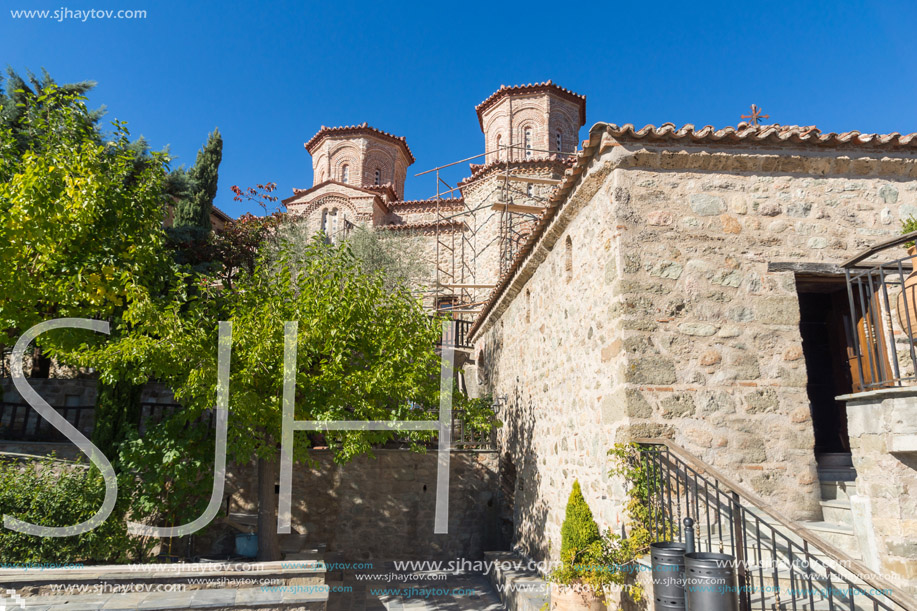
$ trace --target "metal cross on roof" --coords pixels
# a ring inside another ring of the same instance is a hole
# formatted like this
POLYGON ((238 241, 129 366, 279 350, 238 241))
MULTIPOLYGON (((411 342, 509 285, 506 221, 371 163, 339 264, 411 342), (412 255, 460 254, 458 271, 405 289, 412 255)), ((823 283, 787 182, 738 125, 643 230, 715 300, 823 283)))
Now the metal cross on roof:
POLYGON ((769 119, 769 115, 761 113, 761 109, 754 104, 751 104, 751 115, 742 115, 741 118, 744 119, 750 119, 751 124, 756 126, 759 125, 760 118, 769 119))

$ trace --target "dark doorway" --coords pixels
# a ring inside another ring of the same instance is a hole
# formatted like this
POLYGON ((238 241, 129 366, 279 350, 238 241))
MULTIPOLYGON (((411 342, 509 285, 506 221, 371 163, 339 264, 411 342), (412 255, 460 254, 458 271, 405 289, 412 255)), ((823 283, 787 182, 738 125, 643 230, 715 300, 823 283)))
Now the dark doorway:
POLYGON ((800 329, 803 351, 808 378, 807 389, 813 424, 816 454, 850 452, 845 403, 837 401, 835 397, 853 392, 849 353, 850 315, 846 284, 843 278, 826 278, 808 279, 797 276, 797 287, 800 309, 800 329))

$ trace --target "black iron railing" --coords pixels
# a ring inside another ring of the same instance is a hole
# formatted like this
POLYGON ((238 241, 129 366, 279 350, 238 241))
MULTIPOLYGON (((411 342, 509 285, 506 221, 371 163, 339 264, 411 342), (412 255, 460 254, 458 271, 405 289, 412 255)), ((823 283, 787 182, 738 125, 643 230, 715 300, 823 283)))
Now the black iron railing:
MULTIPOLYGON (((43 418, 29 404, 14 402, 0 402, 0 439, 7 441, 63 442, 68 441, 62 434, 43 418)), ((91 432, 94 421, 93 416, 94 406, 59 406, 54 409, 79 431, 87 435, 91 432)))
POLYGON ((917 338, 917 277, 913 263, 917 252, 905 254, 904 247, 907 242, 912 242, 917 236, 917 232, 880 243, 843 264, 846 279, 850 317, 847 330, 851 356, 856 361, 853 367, 855 393, 889 387, 917 384, 917 350, 914 345, 917 338), (864 265, 860 264, 877 256, 880 262, 864 265))
POLYGON ((735 558, 740 607, 742 611, 834 609, 851 611, 917 609, 917 602, 838 549, 772 510, 766 502, 741 488, 726 477, 668 440, 639 440, 639 458, 647 475, 650 527, 658 541, 686 541, 683 518, 693 518, 697 551, 729 554, 735 558))
POLYGON ((452 446, 457 450, 493 450, 496 446, 496 438, 497 430, 495 425, 495 414, 491 416, 489 431, 485 428, 475 428, 468 421, 462 410, 452 410, 452 446))
POLYGON ((440 339, 437 345, 447 345, 458 348, 470 348, 472 347, 468 341, 468 332, 473 322, 471 321, 457 319, 450 320, 444 337, 440 339))

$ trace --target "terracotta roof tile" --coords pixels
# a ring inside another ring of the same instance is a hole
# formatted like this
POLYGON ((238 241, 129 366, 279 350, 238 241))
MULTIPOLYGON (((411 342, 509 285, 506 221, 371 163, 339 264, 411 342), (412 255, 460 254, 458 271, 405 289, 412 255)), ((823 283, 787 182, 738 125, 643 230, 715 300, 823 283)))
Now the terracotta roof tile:
POLYGON ((571 101, 579 104, 580 116, 580 125, 584 125, 586 120, 585 107, 586 97, 559 86, 549 80, 541 83, 532 83, 524 85, 510 86, 501 85, 499 89, 475 107, 482 128, 483 130, 483 112, 495 104, 504 97, 513 93, 533 93, 550 92, 571 101))
POLYGON ((470 164, 471 175, 463 179, 457 183, 457 187, 465 186, 476 180, 493 168, 502 167, 509 163, 512 169, 519 166, 533 166, 559 163, 565 166, 571 166, 575 163, 576 155, 550 155, 512 161, 508 162, 504 160, 493 161, 485 164, 470 164))
MULTIPOLYGON (((428 198, 430 199, 418 200, 404 200, 392 202, 389 205, 390 208, 395 209, 402 207, 424 205, 435 206, 437 202, 436 198, 428 198)), ((441 198, 439 201, 441 206, 453 207, 464 205, 464 199, 460 197, 456 197, 454 198, 441 198)))
POLYGON ((341 136, 366 134, 387 139, 401 146, 409 159, 409 165, 413 164, 415 159, 404 137, 397 136, 370 126, 365 122, 359 125, 332 127, 321 126, 320 130, 308 141, 304 145, 307 151, 311 154, 319 142, 326 136, 341 136))
POLYGON ((613 138, 631 140, 704 142, 745 143, 774 143, 807 144, 821 146, 855 145, 864 146, 870 145, 891 146, 917 146, 917 133, 905 135, 898 133, 885 134, 863 133, 856 131, 840 133, 823 133, 815 126, 780 125, 776 124, 755 126, 740 122, 737 127, 728 127, 717 129, 709 125, 698 129, 690 123, 678 128, 672 123, 665 123, 657 127, 649 124, 638 130, 631 124, 619 126, 612 124, 605 125, 606 132, 613 138))
POLYGON ((387 225, 381 225, 377 227, 378 229, 403 231, 416 230, 432 230, 437 228, 444 229, 460 230, 465 227, 465 223, 461 221, 430 221, 428 222, 391 224, 387 225))

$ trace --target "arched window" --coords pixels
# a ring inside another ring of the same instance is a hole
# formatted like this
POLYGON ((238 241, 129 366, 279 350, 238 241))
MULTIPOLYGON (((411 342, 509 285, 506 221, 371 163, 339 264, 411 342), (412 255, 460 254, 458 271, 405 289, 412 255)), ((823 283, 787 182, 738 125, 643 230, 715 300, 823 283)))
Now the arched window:
POLYGON ((349 165, 345 164, 342 166, 341 175, 341 181, 344 183, 349 183, 349 165))
POLYGON ((524 143, 525 157, 528 158, 532 157, 532 138, 533 136, 531 128, 526 128, 524 132, 524 143))
POLYGON ((573 248, 571 236, 567 236, 565 242, 565 279, 568 284, 572 280, 573 270, 573 248))
POLYGON ((380 169, 376 169, 374 173, 374 185, 378 186, 381 185, 381 171, 380 169))
POLYGON ((528 197, 533 197, 534 195, 534 187, 532 183, 527 183, 526 188, 526 193, 528 197))
POLYGON ((563 151, 563 146, 562 148, 563 140, 561 130, 557 130, 555 137, 555 152, 558 154, 563 151))
POLYGON ((329 234, 332 242, 336 242, 338 227, 338 209, 334 208, 331 212, 331 225, 329 234))
POLYGON ((500 160, 504 157, 501 149, 502 145, 502 134, 498 134, 496 137, 496 160, 500 160))
POLYGON ((324 234, 326 242, 330 239, 330 225, 329 212, 326 208, 322 210, 321 225, 321 230, 324 234))

